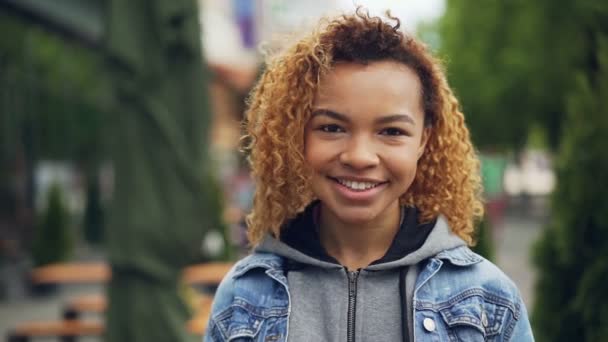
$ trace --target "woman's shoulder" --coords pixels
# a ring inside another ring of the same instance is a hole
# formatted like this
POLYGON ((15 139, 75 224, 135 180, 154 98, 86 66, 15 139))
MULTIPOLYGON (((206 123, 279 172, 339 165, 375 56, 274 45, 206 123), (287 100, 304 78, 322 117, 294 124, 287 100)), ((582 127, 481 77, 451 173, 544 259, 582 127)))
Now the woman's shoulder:
POLYGON ((473 265, 472 270, 478 277, 482 282, 488 285, 494 284, 499 287, 514 292, 519 296, 519 291, 515 283, 501 268, 491 261, 482 256, 477 254, 482 260, 477 264, 473 265))
POLYGON ((421 278, 418 291, 414 301, 416 309, 426 313, 435 312, 438 321, 445 322, 446 329, 461 340, 475 340, 485 337, 498 337, 497 339, 520 341, 533 341, 526 308, 519 291, 514 282, 495 264, 483 257, 475 253, 464 245, 455 249, 442 252, 435 257, 430 259, 425 268, 420 274, 421 278))
POLYGON ((235 333, 243 338, 244 334, 253 336, 257 334, 261 326, 259 318, 279 315, 286 316, 288 312, 288 299, 284 290, 278 292, 280 287, 272 276, 282 265, 282 259, 277 255, 265 253, 253 253, 235 263, 233 267, 224 278, 216 291, 207 331, 207 340, 226 340, 235 333), (249 324, 255 322, 253 326, 249 324))
POLYGON ((273 253, 253 251, 253 252, 236 262, 229 274, 233 278, 238 278, 256 269, 269 270, 277 270, 283 268, 283 258, 273 253))
POLYGON ((497 293, 504 297, 509 297, 514 300, 518 299, 520 295, 518 288, 511 278, 493 262, 474 252, 468 246, 461 246, 448 253, 443 252, 437 255, 449 262, 443 268, 443 272, 439 272, 438 276, 445 280, 464 287, 475 288, 479 288, 492 293, 497 293), (446 254, 450 256, 446 258, 446 254))
POLYGON ((219 307, 224 303, 227 305, 232 302, 236 291, 236 296, 240 292, 246 292, 248 288, 252 287, 261 288, 261 283, 272 280, 265 273, 269 270, 273 271, 282 269, 283 265, 283 259, 278 255, 270 253, 253 252, 235 263, 235 264, 222 280, 215 293, 215 300, 219 307))

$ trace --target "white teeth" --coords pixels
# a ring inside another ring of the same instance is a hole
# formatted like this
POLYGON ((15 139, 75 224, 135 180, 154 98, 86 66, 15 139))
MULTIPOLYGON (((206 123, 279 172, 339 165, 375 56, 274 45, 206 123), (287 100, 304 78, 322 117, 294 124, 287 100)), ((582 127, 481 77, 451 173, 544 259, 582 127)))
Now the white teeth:
POLYGON ((338 182, 343 185, 354 190, 366 190, 374 187, 378 185, 378 183, 364 182, 358 182, 347 180, 338 179, 338 182))

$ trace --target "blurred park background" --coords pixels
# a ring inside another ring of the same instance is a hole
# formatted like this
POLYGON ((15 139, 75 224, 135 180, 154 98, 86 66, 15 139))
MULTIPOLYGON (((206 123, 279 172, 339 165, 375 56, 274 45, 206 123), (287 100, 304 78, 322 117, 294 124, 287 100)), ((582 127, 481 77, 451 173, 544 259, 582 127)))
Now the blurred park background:
POLYGON ((478 251, 499 265, 520 286, 538 341, 608 341, 608 204, 604 193, 608 188, 608 2, 601 0, 434 0, 430 1, 274 0, 87 0, 0 0, 0 334, 19 342, 36 335, 53 335, 71 342, 71 335, 83 335, 82 340, 136 341, 199 340, 214 287, 227 266, 247 252, 242 216, 249 209, 253 188, 244 159, 238 152, 240 124, 247 94, 263 66, 264 51, 281 49, 286 38, 310 27, 320 16, 351 10, 361 3, 376 15, 390 8, 407 30, 424 40, 446 63, 448 80, 459 98, 482 162, 487 215, 480 225, 478 251))

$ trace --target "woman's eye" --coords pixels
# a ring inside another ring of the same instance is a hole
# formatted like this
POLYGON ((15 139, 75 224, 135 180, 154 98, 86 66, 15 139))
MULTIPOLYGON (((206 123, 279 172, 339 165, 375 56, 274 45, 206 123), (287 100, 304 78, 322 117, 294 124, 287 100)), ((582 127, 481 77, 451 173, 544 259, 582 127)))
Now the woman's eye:
POLYGON ((344 132, 344 131, 339 125, 333 124, 327 124, 329 125, 324 125, 320 126, 319 130, 323 131, 321 132, 331 133, 335 133, 344 132))
POLYGON ((401 129, 392 127, 393 128, 389 128, 383 129, 379 134, 391 136, 396 136, 407 135, 409 134, 405 131, 401 129))

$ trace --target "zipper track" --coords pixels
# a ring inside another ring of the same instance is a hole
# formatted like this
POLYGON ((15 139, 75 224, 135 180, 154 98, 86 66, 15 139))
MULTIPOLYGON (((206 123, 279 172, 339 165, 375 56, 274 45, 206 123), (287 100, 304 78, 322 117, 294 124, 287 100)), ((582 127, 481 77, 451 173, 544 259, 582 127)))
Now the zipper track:
POLYGON ((350 271, 346 270, 348 277, 348 304, 347 327, 347 342, 355 342, 355 332, 356 310, 357 284, 357 282, 360 270, 354 271, 350 271))

